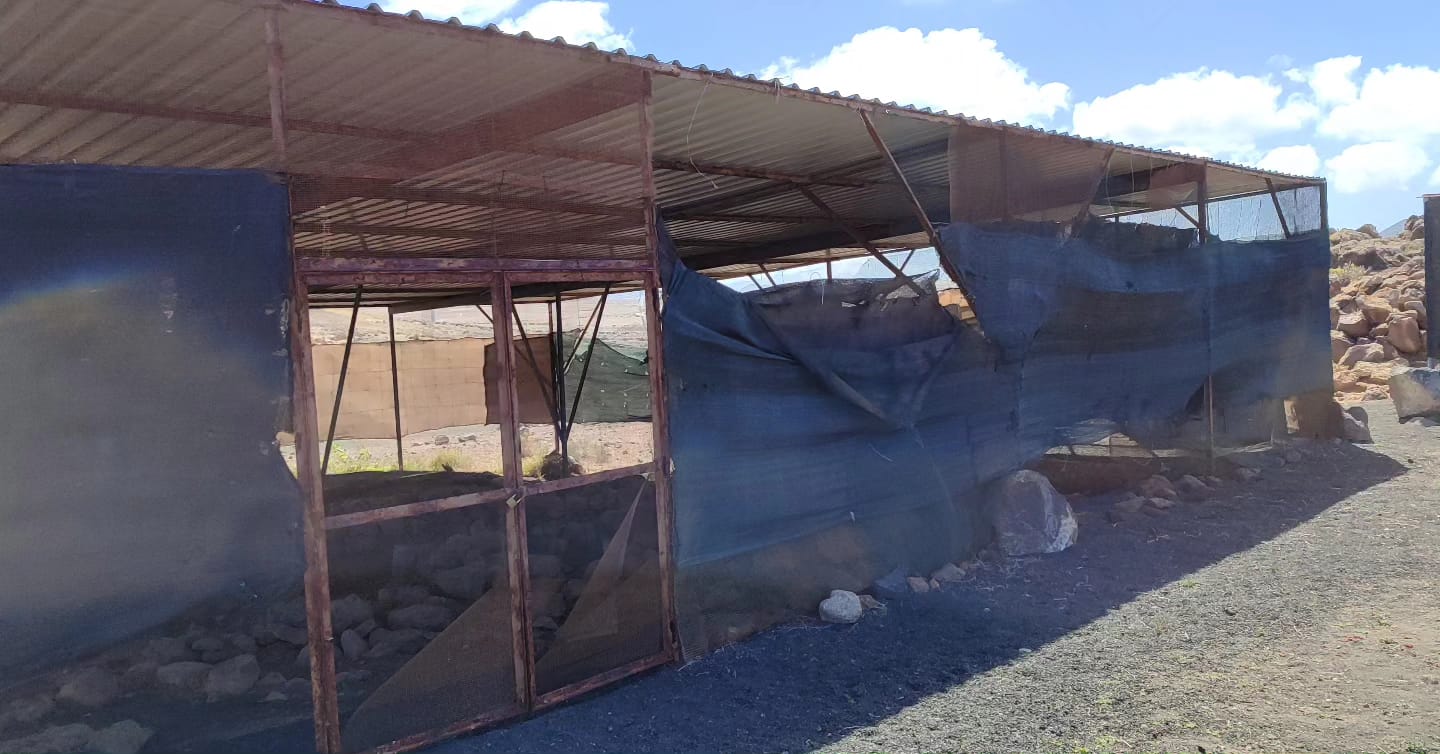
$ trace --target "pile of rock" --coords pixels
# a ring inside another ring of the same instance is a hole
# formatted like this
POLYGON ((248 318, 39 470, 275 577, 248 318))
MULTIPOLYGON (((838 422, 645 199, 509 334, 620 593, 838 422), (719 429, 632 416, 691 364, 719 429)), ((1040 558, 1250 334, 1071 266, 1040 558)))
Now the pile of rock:
MULTIPOLYGON (((1105 516, 1113 523, 1124 523, 1134 521, 1146 516, 1160 516, 1182 502, 1204 500, 1224 483, 1218 477, 1208 476, 1182 475, 1173 480, 1157 474, 1143 480, 1127 491, 1111 505, 1105 516)), ((1254 476, 1245 475, 1246 480, 1254 476)))
POLYGON ((1400 239, 1382 239, 1371 225, 1357 230, 1339 230, 1332 234, 1332 265, 1338 276, 1332 280, 1330 308, 1332 355, 1336 396, 1340 401, 1381 400, 1389 397, 1388 382, 1392 369, 1425 359, 1425 333, 1429 325, 1424 302, 1423 242, 1424 227, 1419 218, 1412 218, 1400 239), (1369 274, 1353 275, 1357 266, 1369 274))

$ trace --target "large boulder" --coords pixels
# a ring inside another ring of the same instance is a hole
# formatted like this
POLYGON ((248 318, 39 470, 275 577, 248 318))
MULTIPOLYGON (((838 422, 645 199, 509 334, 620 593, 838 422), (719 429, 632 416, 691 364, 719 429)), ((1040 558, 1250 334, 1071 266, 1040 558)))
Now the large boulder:
POLYGON ((1382 237, 1375 225, 1367 223, 1356 229, 1357 232, 1371 239, 1377 239, 1382 237))
POLYGON ((1352 229, 1337 229, 1331 233, 1330 239, 1332 244, 1337 245, 1343 243, 1368 240, 1370 236, 1352 229))
POLYGON ((1332 352, 1332 362, 1338 362, 1354 343, 1344 333, 1337 330, 1332 330, 1330 334, 1331 338, 1332 352))
POLYGON ((1373 441, 1368 425, 1368 414, 1362 406, 1352 406, 1345 409, 1343 415, 1343 433, 1344 439, 1350 442, 1360 444, 1367 444, 1373 441))
POLYGON ((1354 338, 1367 336, 1371 328, 1371 323, 1362 312, 1354 311, 1341 314, 1337 321, 1336 328, 1345 335, 1354 338))
POLYGON ((212 666, 203 662, 187 661, 181 661, 158 667, 156 671, 156 681, 162 687, 173 691, 184 692, 199 692, 203 687, 212 666))
POLYGON ((1416 215, 1409 218, 1405 221, 1404 229, 1399 236, 1403 240, 1423 240, 1425 236, 1425 227, 1423 217, 1416 215))
POLYGON ((394 629, 410 628, 414 629, 440 631, 444 629, 455 617, 455 613, 444 605, 428 604, 419 604, 391 611, 387 617, 387 621, 390 627, 394 629))
POLYGON ((260 676, 260 668, 256 656, 247 654, 238 656, 217 665, 208 673, 202 686, 208 700, 214 701, 226 697, 238 696, 247 692, 255 685, 260 676))
POLYGON ((1367 296, 1359 301, 1361 311, 1369 322, 1376 325, 1386 322, 1394 309, 1388 300, 1379 296, 1367 296))
POLYGON ((121 693, 120 683, 116 675, 98 667, 91 667, 82 670, 72 676, 61 686, 57 695, 58 699, 81 706, 94 708, 106 706, 115 700, 121 693))
POLYGON ((991 494, 990 513, 999 548, 1007 555, 1016 556, 1060 552, 1075 543, 1077 524, 1072 510, 1065 496, 1056 490, 1045 476, 1030 470, 1021 470, 1010 475, 996 484, 991 494))
POLYGON ((858 596, 852 592, 844 590, 833 590, 828 597, 819 604, 819 614, 822 620, 832 623, 857 623, 863 614, 863 607, 858 596))
POLYGON ((1409 354, 1420 353, 1426 346, 1416 317, 1410 314, 1394 314, 1390 320, 1390 326, 1387 336, 1390 343, 1400 352, 1409 354))
POLYGON ((1141 497, 1155 497, 1171 499, 1178 499, 1179 493, 1171 482, 1166 477, 1159 475, 1153 475, 1137 484, 1136 491, 1141 497))
POLYGON ((92 735, 89 744, 90 748, 102 754, 135 754, 140 751, 153 734, 153 731, 142 726, 134 720, 124 720, 106 728, 95 731, 92 735))
POLYGON ((1422 300, 1410 300, 1403 303, 1402 307, 1404 311, 1416 313, 1417 323, 1421 329, 1428 329, 1427 311, 1422 300))
POLYGON ((341 599, 332 601, 332 631, 338 633, 361 623, 374 617, 374 609, 370 602, 358 595, 350 594, 341 599))
POLYGON ((1423 416, 1440 417, 1440 368, 1410 367, 1396 367, 1391 373, 1388 384, 1391 398, 1395 406, 1398 418, 1403 422, 1409 419, 1423 416))
POLYGON ((1381 362, 1385 360, 1385 348, 1383 344, 1369 343, 1369 344, 1351 346, 1338 362, 1343 367, 1351 367, 1360 362, 1381 362))
POLYGON ((101 754, 137 754, 154 733, 133 720, 125 720, 98 730, 82 723, 76 723, 49 727, 25 737, 0 742, 0 752, 24 752, 36 754, 62 754, 74 752, 97 752, 101 754))

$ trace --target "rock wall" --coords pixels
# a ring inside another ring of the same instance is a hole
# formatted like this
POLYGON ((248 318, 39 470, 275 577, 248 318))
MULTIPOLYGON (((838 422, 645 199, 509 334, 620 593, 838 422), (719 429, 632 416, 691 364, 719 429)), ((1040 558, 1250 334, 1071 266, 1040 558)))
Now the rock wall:
POLYGON ((1418 216, 1410 218, 1399 238, 1381 238, 1371 225, 1358 230, 1343 229, 1332 233, 1331 338, 1336 396, 1342 403, 1389 398, 1388 379, 1393 368, 1421 364, 1426 360, 1425 333, 1430 325, 1424 303, 1423 223, 1418 216))

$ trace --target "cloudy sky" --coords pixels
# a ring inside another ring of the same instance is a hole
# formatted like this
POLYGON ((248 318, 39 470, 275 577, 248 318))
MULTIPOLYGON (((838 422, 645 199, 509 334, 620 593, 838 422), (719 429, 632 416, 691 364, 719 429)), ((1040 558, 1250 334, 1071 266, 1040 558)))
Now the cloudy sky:
POLYGON ((1440 49, 1432 42, 1440 17, 1435 0, 1352 1, 1320 0, 1213 0, 1207 3, 1136 3, 1124 0, 881 0, 687 2, 683 0, 384 0, 387 11, 419 10, 429 18, 450 18, 612 48, 792 81, 800 84, 1200 155, 1331 179, 1331 225, 1352 227, 1370 221, 1382 228, 1420 210, 1419 193, 1440 192, 1440 49))

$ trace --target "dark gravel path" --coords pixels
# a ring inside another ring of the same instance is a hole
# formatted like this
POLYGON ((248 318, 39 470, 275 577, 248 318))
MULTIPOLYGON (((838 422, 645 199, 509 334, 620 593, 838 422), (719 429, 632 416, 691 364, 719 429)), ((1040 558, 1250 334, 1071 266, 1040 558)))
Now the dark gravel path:
POLYGON ((1209 501, 1182 504, 1161 516, 1112 526, 1098 507, 1079 503, 1080 542, 1066 553, 990 566, 943 592, 898 601, 854 626, 784 626, 683 668, 668 668, 523 723, 442 745, 434 752, 867 752, 1155 750, 1311 750, 1394 751, 1440 749, 1440 537, 1440 429, 1396 424, 1388 404, 1369 404, 1375 446, 1325 445, 1251 483, 1228 483, 1209 501))

